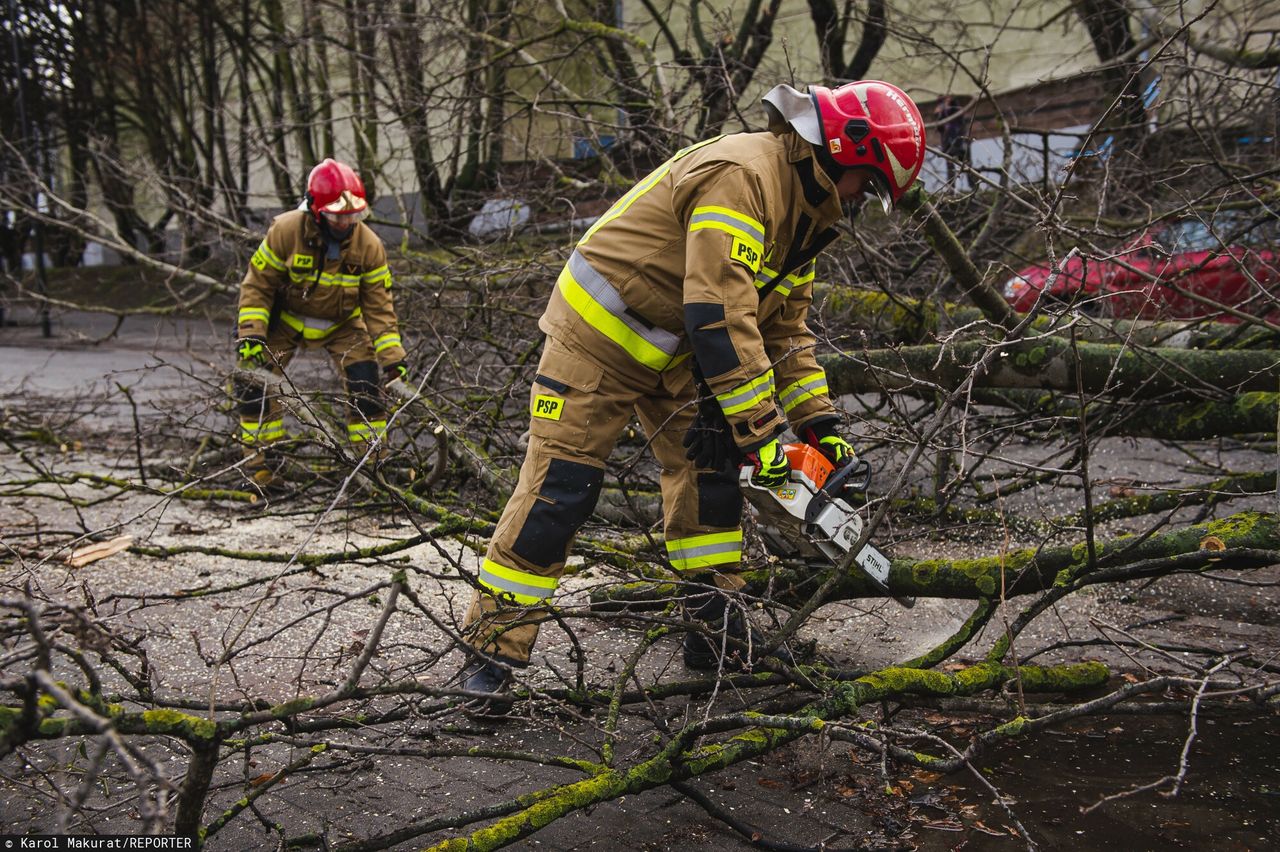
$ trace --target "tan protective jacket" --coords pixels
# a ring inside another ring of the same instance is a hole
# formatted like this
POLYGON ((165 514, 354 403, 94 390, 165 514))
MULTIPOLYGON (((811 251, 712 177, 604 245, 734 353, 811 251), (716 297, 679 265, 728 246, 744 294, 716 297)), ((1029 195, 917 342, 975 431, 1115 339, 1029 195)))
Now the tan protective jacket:
POLYGON ((390 289, 392 281, 383 244, 370 228, 360 222, 341 245, 336 258, 327 257, 326 244, 312 215, 306 210, 293 210, 276 217, 250 261, 248 271, 241 284, 239 304, 239 334, 265 336, 274 305, 279 311, 277 319, 310 341, 323 340, 344 324, 362 317, 380 365, 387 366, 405 359, 390 289))
POLYGON ((815 257, 833 239, 842 208, 833 183, 814 160, 812 147, 793 132, 737 134, 715 138, 680 151, 625 194, 584 235, 563 270, 540 323, 541 330, 590 354, 621 375, 697 369, 715 394, 742 450, 750 451, 773 437, 784 425, 779 405, 794 428, 817 417, 834 413, 823 372, 812 350, 816 341, 804 322, 812 297, 815 257))

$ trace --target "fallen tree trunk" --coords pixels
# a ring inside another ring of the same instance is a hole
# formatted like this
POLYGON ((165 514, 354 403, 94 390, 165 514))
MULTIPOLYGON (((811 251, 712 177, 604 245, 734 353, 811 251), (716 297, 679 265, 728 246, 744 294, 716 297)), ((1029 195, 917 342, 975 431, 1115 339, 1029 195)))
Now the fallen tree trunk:
MULTIPOLYGON (((979 308, 957 303, 915 298, 839 285, 816 285, 814 308, 830 326, 870 331, 890 345, 922 345, 936 342, 944 333, 983 321, 987 318, 979 308)), ((1162 347, 1174 349, 1251 349, 1276 348, 1280 343, 1280 335, 1270 331, 1236 324, 1199 320, 1165 321, 1084 317, 1082 322, 1068 324, 1065 317, 1042 315, 1033 320, 1029 331, 1039 334, 1065 332, 1073 326, 1078 339, 1090 342, 1162 347)))
MULTIPOLYGON (((1149 537, 1125 536, 1095 542, 1096 565, 1088 565, 1088 550, 1084 542, 1066 547, 1017 549, 1002 555, 969 559, 892 560, 890 585, 895 594, 925 597, 976 599, 998 595, 1003 587, 1009 597, 1048 590, 1058 583, 1087 574, 1090 582, 1109 582, 1171 573, 1175 567, 1180 573, 1210 569, 1245 570, 1280 563, 1280 517, 1272 513, 1244 512, 1216 521, 1193 525, 1149 537)), ((883 596, 856 568, 840 580, 831 600, 883 596)), ((764 589, 769 571, 757 571, 747 576, 755 588, 764 589)), ((775 594, 791 595, 774 577, 775 594)))
MULTIPOLYGON (((978 600, 1004 593, 1011 597, 1046 591, 1069 581, 1083 585, 1206 570, 1248 570, 1280 563, 1280 516, 1271 513, 1243 512, 1229 517, 1145 537, 1127 535, 1095 542, 1095 563, 1090 566, 1088 548, 1083 542, 1069 546, 1019 549, 995 556, 961 559, 891 559, 890 586, 893 595, 978 600)), ((751 569, 743 572, 748 594, 767 595, 787 605, 802 605, 826 572, 789 566, 751 569)), ((603 609, 649 601, 666 600, 681 593, 675 586, 650 581, 598 589, 592 593, 592 604, 603 609)), ((840 579, 827 600, 888 597, 855 567, 840 579)))
MULTIPOLYGON (((1276 431, 1280 393, 1257 391, 1239 395, 1224 401, 1206 401, 1160 405, 1117 405, 1113 407, 1103 403, 1092 403, 1088 410, 1090 430, 1112 436, 1156 438, 1166 440, 1200 440, 1231 435, 1271 434, 1276 431)), ((983 389, 972 394, 976 402, 1014 408, 1026 412, 1074 419, 1079 416, 1078 406, 1060 404, 1063 400, 1052 393, 1011 389, 983 389)))
MULTIPOLYGON (((1077 343, 1049 335, 1008 344, 993 368, 975 377, 974 387, 1040 389, 1077 393, 1077 373, 1085 394, 1123 394, 1130 399, 1202 399, 1213 394, 1273 391, 1280 382, 1280 350, 1220 351, 1181 350, 1165 348, 1141 349, 1111 344, 1077 343)), ((907 390, 950 390, 964 381, 992 342, 966 341, 960 343, 847 352, 820 358, 833 394, 907 390)))

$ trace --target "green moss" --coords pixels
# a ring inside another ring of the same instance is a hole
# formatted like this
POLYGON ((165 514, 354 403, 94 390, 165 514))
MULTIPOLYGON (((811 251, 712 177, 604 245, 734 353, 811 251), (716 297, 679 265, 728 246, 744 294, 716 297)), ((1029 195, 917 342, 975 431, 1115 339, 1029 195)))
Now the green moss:
POLYGON ((1280 394, 1269 392, 1247 392, 1237 397, 1234 405, 1241 411, 1248 412, 1255 408, 1274 408, 1280 400, 1280 394))
POLYGON ((1261 523, 1271 517, 1258 512, 1242 512, 1223 519, 1210 522, 1206 526, 1207 534, 1217 536, 1225 540, 1246 538, 1252 535, 1261 523))
POLYGON ((1027 724, 1030 720, 1026 717, 1021 715, 995 728, 999 733, 1006 736, 1019 736, 1024 732, 1027 724))
POLYGON ((303 697, 295 699, 272 707, 269 713, 278 718, 284 718, 292 716, 305 711, 313 705, 315 699, 303 697))
POLYGON ((1000 675, 1005 668, 997 663, 985 662, 963 669, 953 675, 957 686, 957 691, 963 694, 969 694, 994 685, 1000 679, 1000 675))
POLYGON ((1187 407, 1178 414, 1176 422, 1176 428, 1179 433, 1190 431, 1201 432, 1199 425, 1211 415, 1217 413, 1219 406, 1214 402, 1204 402, 1197 405, 1187 407))
POLYGON ((857 705, 886 696, 921 692, 929 694, 951 694, 954 690, 953 679, 946 674, 931 670, 900 667, 895 666, 882 669, 858 679, 855 683, 870 687, 869 694, 858 695, 852 703, 857 705))
POLYGON ((1048 361, 1051 357, 1046 346, 1041 345, 1033 348, 1027 353, 1027 362, 1033 367, 1038 367, 1048 361))
POLYGON ((213 720, 184 713, 170 709, 145 710, 141 715, 146 730, 150 733, 160 733, 176 735, 191 739, 211 740, 217 735, 217 724, 213 720))

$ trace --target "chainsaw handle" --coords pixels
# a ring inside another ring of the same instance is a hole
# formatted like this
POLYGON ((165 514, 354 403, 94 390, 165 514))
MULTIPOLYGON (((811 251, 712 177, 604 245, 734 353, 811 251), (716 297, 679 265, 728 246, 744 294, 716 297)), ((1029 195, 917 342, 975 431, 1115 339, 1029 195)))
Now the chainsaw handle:
POLYGON ((837 497, 847 490, 864 491, 868 488, 871 476, 871 469, 868 462, 860 458, 856 458, 829 477, 821 489, 827 496, 833 498, 837 497), (854 476, 860 476, 859 480, 854 480, 854 476))

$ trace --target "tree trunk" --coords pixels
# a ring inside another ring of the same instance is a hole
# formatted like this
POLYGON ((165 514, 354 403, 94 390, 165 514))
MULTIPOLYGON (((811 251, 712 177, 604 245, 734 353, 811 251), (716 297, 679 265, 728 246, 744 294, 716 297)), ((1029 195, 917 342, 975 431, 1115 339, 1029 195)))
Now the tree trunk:
MULTIPOLYGON (((1209 351, 1161 348, 1139 349, 1113 344, 1073 343, 1060 337, 1039 337, 1007 345, 993 368, 975 378, 974 387, 1044 389, 1076 393, 1078 370, 1085 394, 1114 394, 1136 399, 1195 400, 1256 391, 1269 392, 1280 382, 1280 352, 1271 350, 1209 351)), ((833 393, 842 394, 911 389, 957 388, 992 343, 966 340, 957 344, 900 347, 820 357, 833 393)))

